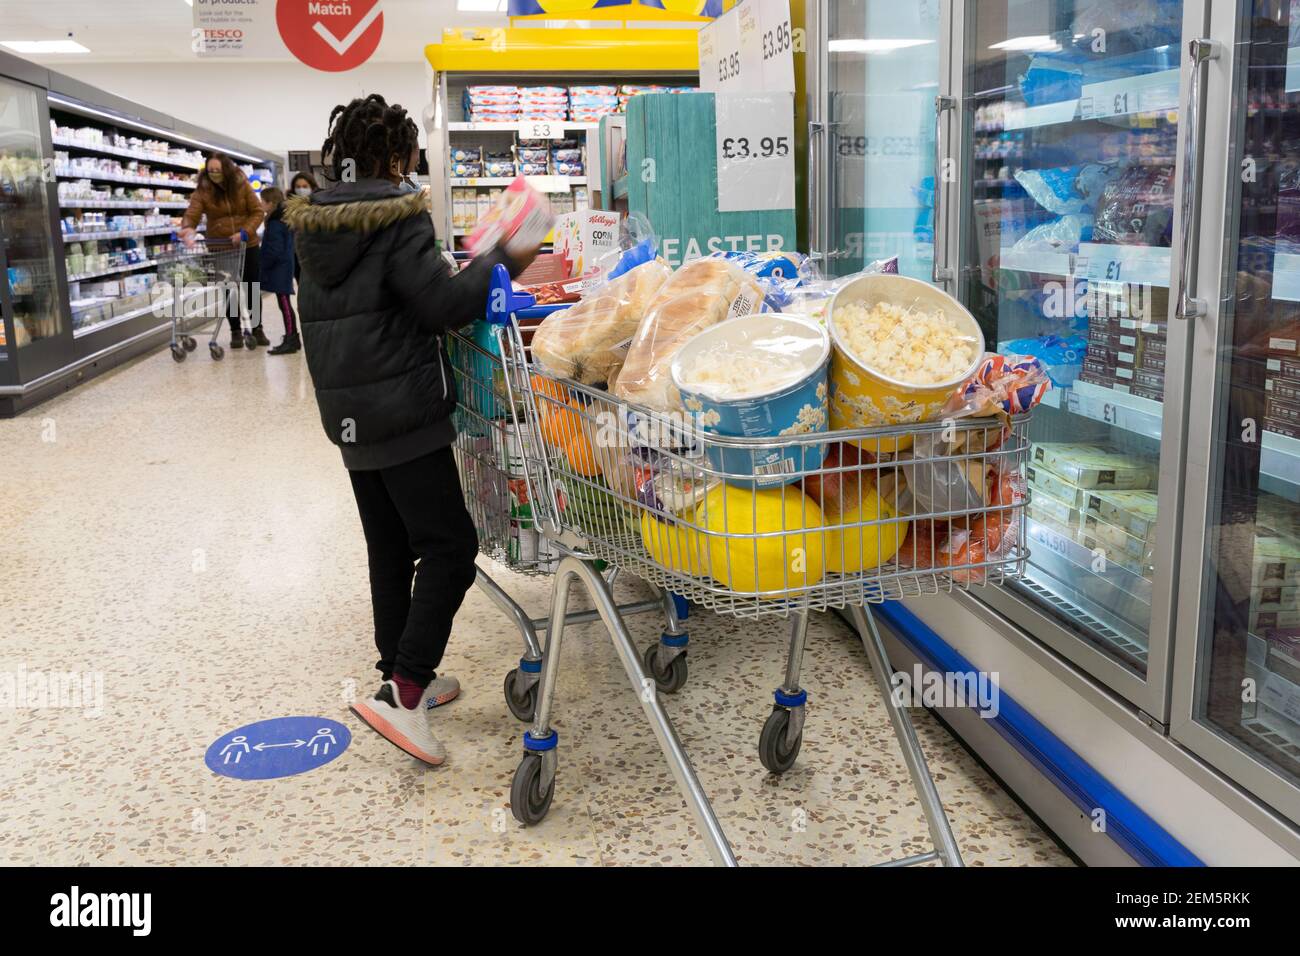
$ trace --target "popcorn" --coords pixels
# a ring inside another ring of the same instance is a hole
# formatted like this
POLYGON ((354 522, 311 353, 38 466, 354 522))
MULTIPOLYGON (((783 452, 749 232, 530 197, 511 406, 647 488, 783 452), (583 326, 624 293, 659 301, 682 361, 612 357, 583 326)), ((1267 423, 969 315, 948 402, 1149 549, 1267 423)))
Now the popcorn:
POLYGON ((860 363, 888 377, 916 386, 936 385, 955 379, 968 371, 976 358, 977 341, 962 332, 957 323, 940 312, 922 312, 888 303, 879 303, 869 308, 864 303, 851 303, 836 310, 833 320, 843 342, 860 363))

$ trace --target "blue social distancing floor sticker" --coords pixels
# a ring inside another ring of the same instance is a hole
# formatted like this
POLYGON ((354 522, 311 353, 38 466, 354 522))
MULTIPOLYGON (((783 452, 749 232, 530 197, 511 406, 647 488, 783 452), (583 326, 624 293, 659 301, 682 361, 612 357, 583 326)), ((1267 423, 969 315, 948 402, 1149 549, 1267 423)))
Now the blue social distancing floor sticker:
POLYGON ((295 775, 315 769, 335 759, 346 749, 351 740, 351 733, 343 724, 321 717, 296 716, 269 719, 246 725, 224 735, 211 744, 205 755, 205 764, 214 772, 221 775, 246 780, 269 779, 295 775))

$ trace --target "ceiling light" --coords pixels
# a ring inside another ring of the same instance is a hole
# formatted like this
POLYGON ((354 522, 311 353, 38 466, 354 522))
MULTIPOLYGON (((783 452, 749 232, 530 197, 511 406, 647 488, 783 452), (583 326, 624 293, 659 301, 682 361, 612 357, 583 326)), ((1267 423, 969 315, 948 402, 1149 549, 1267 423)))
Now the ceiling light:
POLYGON ((832 39, 829 43, 829 51, 839 53, 863 53, 870 54, 883 53, 887 54, 896 50, 930 44, 936 41, 928 39, 894 39, 873 38, 869 39, 832 39))
POLYGON ((1031 35, 1011 38, 991 45, 989 49, 1017 52, 1055 52, 1061 50, 1061 45, 1050 35, 1031 35))
POLYGON ((22 40, 0 41, 0 45, 19 53, 34 54, 57 53, 73 53, 78 54, 91 52, 88 48, 73 40, 67 39, 60 40, 22 40))

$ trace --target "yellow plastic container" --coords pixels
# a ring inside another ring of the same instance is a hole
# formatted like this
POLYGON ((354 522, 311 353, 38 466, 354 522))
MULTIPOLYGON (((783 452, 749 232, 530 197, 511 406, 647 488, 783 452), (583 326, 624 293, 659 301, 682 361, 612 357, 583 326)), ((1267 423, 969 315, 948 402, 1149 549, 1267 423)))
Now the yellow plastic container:
MULTIPOLYGON (((827 312, 827 320, 832 340, 832 359, 830 377, 830 423, 832 429, 874 427, 921 423, 937 420, 945 404, 956 388, 975 372, 984 355, 985 342, 983 334, 972 314, 953 297, 929 284, 912 278, 894 275, 867 275, 847 284, 832 297, 827 312), (836 310, 845 304, 860 303, 868 308, 882 302, 916 309, 923 312, 941 312, 956 322, 963 333, 971 336, 977 343, 975 358, 970 367, 949 381, 933 385, 916 386, 890 377, 859 362, 846 347, 835 322, 836 310)), ((912 436, 851 442, 874 454, 895 453, 912 447, 912 436)))

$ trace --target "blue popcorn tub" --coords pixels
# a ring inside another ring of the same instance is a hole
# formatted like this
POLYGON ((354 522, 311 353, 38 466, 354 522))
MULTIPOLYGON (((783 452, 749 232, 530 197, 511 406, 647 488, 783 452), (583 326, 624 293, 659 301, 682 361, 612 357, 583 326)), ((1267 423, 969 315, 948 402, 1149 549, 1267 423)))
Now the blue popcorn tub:
MULTIPOLYGON (((778 439, 828 431, 830 338, 824 326, 800 316, 765 313, 726 320, 700 333, 679 350, 672 363, 670 372, 688 415, 694 416, 704 431, 720 435, 778 439)), ((753 450, 709 445, 707 452, 711 465, 731 483, 746 487, 773 487, 796 481, 803 472, 821 467, 826 444, 791 444, 783 447, 753 450)))

